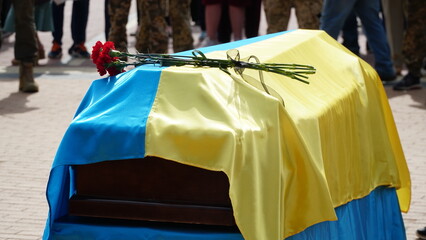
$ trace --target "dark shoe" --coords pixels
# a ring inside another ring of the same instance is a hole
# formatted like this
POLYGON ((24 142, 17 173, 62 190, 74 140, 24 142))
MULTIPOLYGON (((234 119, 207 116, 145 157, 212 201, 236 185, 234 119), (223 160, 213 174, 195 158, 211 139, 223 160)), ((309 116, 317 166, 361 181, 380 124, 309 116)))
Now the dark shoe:
POLYGON ((37 34, 36 35, 36 41, 38 49, 37 56, 38 56, 38 60, 43 59, 45 59, 46 55, 45 57, 45 52, 44 47, 39 38, 37 34))
POLYGON ((51 59, 57 59, 62 57, 62 49, 60 44, 55 42, 54 41, 51 49, 52 50, 48 53, 48 57, 51 59))
POLYGON ((68 51, 68 52, 72 57, 79 58, 90 58, 90 55, 87 50, 83 43, 75 45, 73 45, 68 51))
POLYGON ((44 51, 43 45, 39 44, 38 48, 38 52, 37 53, 38 59, 44 59, 46 58, 45 53, 45 49, 44 51))
POLYGON ((11 64, 14 66, 19 66, 21 62, 21 61, 14 58, 14 59, 11 60, 11 64))
POLYGON ((420 82, 420 78, 415 76, 410 73, 408 73, 408 74, 404 76, 402 80, 396 83, 393 88, 395 90, 410 90, 417 89, 421 88, 420 82))
POLYGON ((421 229, 418 229, 416 232, 416 234, 419 239, 426 240, 426 227, 425 227, 421 229))
POLYGON ((386 82, 395 80, 397 76, 396 74, 379 74, 379 76, 381 80, 381 81, 385 81, 386 82))

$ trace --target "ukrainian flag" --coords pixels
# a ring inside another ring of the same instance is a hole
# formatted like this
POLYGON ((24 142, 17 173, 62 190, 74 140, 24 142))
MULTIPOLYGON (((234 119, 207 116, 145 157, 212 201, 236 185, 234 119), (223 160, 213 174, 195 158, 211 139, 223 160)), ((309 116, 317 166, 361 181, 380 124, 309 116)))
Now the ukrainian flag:
MULTIPOLYGON (((245 240, 279 240, 297 234, 318 223, 337 220, 336 208, 369 196, 380 186, 398 189, 398 200, 402 211, 408 211, 410 202, 410 177, 388 101, 379 77, 372 67, 352 54, 324 32, 311 30, 296 30, 201 49, 208 58, 226 58, 226 50, 236 48, 243 58, 254 54, 264 63, 295 63, 315 66, 317 73, 309 76, 308 85, 274 73, 263 73, 265 84, 275 93, 271 95, 256 85, 259 73, 247 71, 245 78, 235 74, 229 75, 219 69, 200 67, 174 67, 142 66, 119 75, 94 81, 83 100, 60 145, 52 167, 47 192, 50 210, 44 238, 49 239, 55 220, 67 214, 67 200, 74 191, 69 165, 87 164, 110 160, 142 158, 148 156, 156 156, 173 161, 206 169, 225 172, 230 182, 230 196, 237 225, 245 240)), ((353 239, 338 236, 336 239, 353 239)))

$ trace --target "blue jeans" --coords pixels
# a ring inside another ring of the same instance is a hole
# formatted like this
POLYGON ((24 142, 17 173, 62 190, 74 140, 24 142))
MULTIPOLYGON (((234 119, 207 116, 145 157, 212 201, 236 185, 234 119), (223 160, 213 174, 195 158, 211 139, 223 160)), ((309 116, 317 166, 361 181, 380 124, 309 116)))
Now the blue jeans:
MULTIPOLYGON (((72 15, 71 24, 71 33, 74 44, 84 43, 86 39, 86 29, 88 20, 89 8, 89 0, 79 0, 77 1, 73 1, 72 15)), ((52 40, 62 45, 63 29, 64 15, 64 11, 65 3, 58 5, 52 2, 52 11, 54 27, 54 31, 52 33, 54 39, 52 40)))
POLYGON ((356 14, 353 11, 348 17, 345 22, 342 29, 343 45, 356 55, 360 55, 360 47, 358 41, 358 26, 356 14))
POLYGON ((322 12, 320 28, 325 31, 336 40, 347 18, 353 10, 360 19, 363 25, 368 42, 374 54, 375 60, 375 69, 381 77, 390 77, 395 75, 395 71, 393 67, 393 63, 391 59, 391 54, 382 20, 379 15, 380 7, 380 0, 325 0, 323 4, 323 10, 322 12))

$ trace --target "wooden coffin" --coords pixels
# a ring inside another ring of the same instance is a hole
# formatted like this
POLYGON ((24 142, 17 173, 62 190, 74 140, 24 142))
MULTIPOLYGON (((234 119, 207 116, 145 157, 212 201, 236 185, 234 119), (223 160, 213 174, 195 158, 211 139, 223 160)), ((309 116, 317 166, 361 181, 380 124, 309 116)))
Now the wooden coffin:
POLYGON ((108 161, 94 164, 73 166, 75 173, 75 184, 76 192, 69 201, 69 216, 79 216, 116 219, 184 223, 226 226, 235 226, 232 208, 228 193, 229 189, 229 183, 227 177, 223 172, 206 170, 155 157, 149 157, 140 159, 108 161))

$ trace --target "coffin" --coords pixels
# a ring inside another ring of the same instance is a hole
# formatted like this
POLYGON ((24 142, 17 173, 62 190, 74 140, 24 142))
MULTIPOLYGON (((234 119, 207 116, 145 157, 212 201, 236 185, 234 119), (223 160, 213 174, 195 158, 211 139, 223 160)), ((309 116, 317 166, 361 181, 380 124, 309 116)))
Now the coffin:
POLYGON ((224 172, 207 170, 155 157, 148 157, 140 159, 109 161, 85 165, 74 165, 76 192, 69 200, 69 215, 74 216, 80 216, 118 219, 184 223, 229 226, 235 225, 231 203, 229 196, 229 182, 224 172))
MULTIPOLYGON (((407 211, 410 204, 410 177, 386 95, 379 77, 371 66, 350 53, 322 31, 299 30, 291 32, 279 33, 201 49, 207 58, 226 59, 228 49, 238 49, 243 59, 254 54, 263 63, 300 63, 315 66, 317 73, 309 78, 309 85, 276 74, 265 72, 263 78, 266 88, 262 88, 261 79, 257 71, 244 71, 243 78, 230 69, 229 74, 216 68, 140 66, 129 72, 94 81, 81 103, 72 122, 62 140, 53 164, 46 193, 50 209, 44 238, 81 235, 87 238, 87 229, 98 239, 118 239, 110 232, 115 230, 120 234, 130 231, 99 224, 76 223, 71 226, 59 221, 67 215, 114 219, 134 219, 143 223, 146 221, 196 223, 189 226, 212 227, 200 224, 214 224, 225 226, 236 222, 241 235, 212 239, 241 240, 287 239, 302 233, 301 239, 307 239, 314 235, 319 239, 346 238, 360 239, 366 236, 398 236, 394 230, 404 233, 400 210, 407 211), (395 203, 388 209, 393 209, 393 217, 382 216, 384 212, 391 212, 374 203, 382 201, 373 196, 372 205, 358 204, 355 200, 367 198, 379 185, 397 189, 399 203, 395 203), (338 208, 353 202, 353 222, 344 207, 341 215, 336 214, 338 208), (268 94, 265 89, 274 90, 280 98, 268 94), (379 227, 377 219, 390 220, 379 227), (202 169, 221 170, 226 174, 202 169), (323 222, 325 228, 315 227, 323 222), (373 213, 360 217, 360 213, 373 213), (232 209, 228 197, 232 198, 232 209), (164 159, 146 157, 157 156, 164 159)), ((133 234, 125 239, 149 239, 152 233, 141 227, 134 229, 133 234)), ((207 237, 179 238, 174 236, 161 236, 155 238, 176 240, 207 239, 207 237)), ((156 231, 162 235, 169 231, 156 231)))

